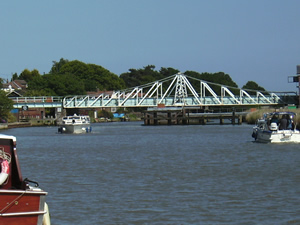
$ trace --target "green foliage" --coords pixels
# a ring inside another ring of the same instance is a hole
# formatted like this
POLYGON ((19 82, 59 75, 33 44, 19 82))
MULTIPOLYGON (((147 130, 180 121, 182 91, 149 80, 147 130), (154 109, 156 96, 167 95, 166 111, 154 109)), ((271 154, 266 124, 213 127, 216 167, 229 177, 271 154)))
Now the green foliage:
POLYGON ((37 96, 36 94, 40 93, 39 94, 38 96, 47 95, 57 96, 76 95, 82 95, 86 93, 84 89, 84 87, 83 83, 74 76, 70 74, 65 74, 61 75, 55 74, 46 74, 41 77, 37 77, 37 78, 30 81, 29 84, 29 91, 27 92, 27 96, 37 96))
MULTIPOLYGON (((186 71, 185 74, 191 77, 197 78, 197 79, 212 83, 215 83, 213 84, 209 84, 210 87, 214 90, 217 95, 220 95, 221 89, 219 85, 213 85, 215 84, 219 84, 230 87, 234 87, 230 89, 230 91, 236 94, 238 94, 237 88, 236 90, 235 87, 238 88, 238 85, 233 81, 229 75, 224 73, 225 72, 211 73, 200 73, 193 71, 186 71)), ((200 90, 200 82, 196 80, 192 80, 191 83, 195 89, 196 90, 200 90)))
POLYGON ((7 119, 11 110, 13 109, 13 101, 7 97, 5 92, 1 90, 0 91, 0 117, 3 119, 7 119))
POLYGON ((57 96, 57 94, 52 90, 47 88, 47 89, 34 90, 30 90, 26 91, 25 96, 57 96))
POLYGON ((49 73, 51 74, 55 74, 60 73, 60 70, 63 65, 69 62, 68 60, 61 58, 59 62, 53 61, 52 60, 53 64, 53 65, 49 73))
POLYGON ((120 77, 121 78, 123 79, 126 85, 126 87, 134 87, 149 83, 164 78, 164 76, 159 72, 154 70, 156 66, 152 65, 148 65, 142 69, 129 69, 129 72, 121 74, 120 77))
MULTIPOLYGON (((179 70, 169 67, 162 67, 159 71, 155 70, 155 66, 151 64, 140 69, 129 69, 129 71, 118 76, 101 66, 93 64, 87 64, 77 60, 70 61, 66 59, 62 58, 58 62, 54 61, 49 74, 42 75, 35 69, 31 71, 25 69, 19 76, 15 73, 12 78, 14 79, 22 79, 28 82, 28 88, 26 96, 50 96, 83 95, 87 92, 102 91, 115 91, 139 86, 169 77, 169 76, 177 74, 179 70)), ((194 78, 189 80, 197 92, 200 92, 200 80, 208 82, 210 87, 219 95, 221 90, 220 85, 223 85, 229 88, 231 92, 237 95, 239 94, 238 86, 231 78, 229 75, 223 72, 213 73, 200 73, 193 71, 186 71, 185 75, 194 78)), ((243 89, 249 89, 262 91, 266 90, 252 81, 248 81, 247 85, 243 85, 243 89)), ((210 94, 208 91, 206 94, 210 94)))
POLYGON ((71 74, 79 80, 83 82, 85 90, 87 91, 108 90, 119 90, 125 88, 125 85, 123 80, 121 79, 116 75, 112 73, 108 70, 100 66, 93 64, 86 64, 77 60, 76 60, 65 63, 60 70, 60 74, 71 74))
POLYGON ((125 84, 124 81, 114 74, 100 66, 93 64, 86 64, 77 60, 71 61, 66 60, 61 58, 59 62, 53 61, 53 65, 51 69, 49 74, 43 75, 42 76, 36 73, 36 70, 30 72, 29 70, 24 70, 19 77, 19 79, 25 79, 28 83, 28 90, 26 94, 28 96, 41 96, 50 95, 55 96, 78 95, 82 95, 86 94, 86 91, 109 90, 120 90, 125 88, 125 84))
POLYGON ((265 91, 265 89, 257 84, 257 83, 253 81, 249 81, 241 88, 244 89, 248 89, 252 90, 265 91))
POLYGON ((160 72, 159 70, 160 74, 164 77, 168 77, 171 76, 180 72, 179 70, 169 67, 168 68, 162 67, 161 66, 160 72))
MULTIPOLYGON (((149 83, 177 74, 179 70, 173 68, 167 67, 169 68, 162 67, 159 72, 154 70, 156 66, 149 65, 141 69, 130 69, 129 72, 121 74, 120 76, 125 82, 125 83, 128 88, 138 86, 149 83)), ((229 87, 230 91, 236 94, 239 94, 239 91, 237 90, 238 86, 231 78, 229 75, 223 72, 213 73, 200 73, 193 71, 186 71, 184 74, 191 77, 196 79, 189 79, 189 80, 196 91, 200 92, 200 84, 199 79, 210 83, 209 86, 214 90, 217 95, 221 94, 220 84, 229 87)), ((208 92, 205 94, 209 94, 208 92)))
POLYGON ((113 117, 113 113, 106 110, 101 110, 99 111, 98 112, 98 118, 104 117, 105 118, 112 119, 113 117))
POLYGON ((39 71, 35 69, 31 71, 30 71, 27 69, 23 70, 23 71, 18 78, 18 79, 22 80, 26 80, 24 81, 28 82, 36 78, 42 76, 39 73, 39 71))
POLYGON ((12 77, 12 80, 17 80, 18 78, 18 74, 16 73, 14 73, 12 77))
POLYGON ((9 123, 17 122, 17 118, 11 113, 8 113, 7 120, 8 124, 9 123))

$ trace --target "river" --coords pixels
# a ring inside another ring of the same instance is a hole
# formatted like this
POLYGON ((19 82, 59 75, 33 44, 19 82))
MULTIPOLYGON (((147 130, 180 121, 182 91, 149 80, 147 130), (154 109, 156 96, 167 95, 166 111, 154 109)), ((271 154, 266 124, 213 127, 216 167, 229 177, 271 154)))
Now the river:
POLYGON ((47 201, 50 211, 52 225, 123 224, 300 224, 300 144, 265 144, 253 143, 251 135, 252 125, 204 125, 176 126, 142 126, 141 122, 117 122, 112 123, 93 124, 93 133, 75 135, 57 133, 57 127, 35 127, 1 130, 1 133, 17 136, 17 149, 23 177, 38 181, 41 188, 48 192, 47 201))

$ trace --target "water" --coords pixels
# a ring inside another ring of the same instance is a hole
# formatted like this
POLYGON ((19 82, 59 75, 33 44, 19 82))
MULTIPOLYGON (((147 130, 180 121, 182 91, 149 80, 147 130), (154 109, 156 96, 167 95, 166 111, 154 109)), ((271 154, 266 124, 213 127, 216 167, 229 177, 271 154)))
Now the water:
POLYGON ((300 144, 259 144, 251 141, 252 126, 247 125, 167 126, 142 126, 140 122, 115 123, 93 124, 93 133, 79 135, 57 134, 57 127, 36 127, 5 130, 0 132, 16 136, 18 153, 23 177, 38 181, 41 188, 49 192, 47 199, 50 210, 52 225, 78 224, 82 225, 89 224, 300 224, 300 144))

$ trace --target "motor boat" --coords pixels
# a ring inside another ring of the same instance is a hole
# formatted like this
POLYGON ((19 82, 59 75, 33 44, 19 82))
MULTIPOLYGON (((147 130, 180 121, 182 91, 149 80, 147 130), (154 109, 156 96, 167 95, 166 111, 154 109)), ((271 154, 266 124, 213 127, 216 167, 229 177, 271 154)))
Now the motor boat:
POLYGON ((58 132, 61 133, 72 133, 76 134, 83 133, 88 133, 92 131, 92 129, 90 123, 90 117, 85 115, 78 115, 74 114, 73 116, 69 116, 63 117, 61 122, 59 125, 58 132))
POLYGON ((40 188, 37 182, 32 181, 27 178, 23 180, 18 159, 16 147, 16 137, 7 135, 0 134, 0 161, 1 165, 0 182, 0 224, 11 225, 19 224, 20 225, 50 225, 50 219, 48 207, 45 201, 47 193, 40 188))
POLYGON ((300 133, 297 129, 296 118, 296 113, 292 112, 274 112, 272 113, 264 114, 263 118, 258 120, 255 127, 253 129, 252 137, 258 142, 283 143, 288 143, 286 142, 296 143, 300 143, 300 133))

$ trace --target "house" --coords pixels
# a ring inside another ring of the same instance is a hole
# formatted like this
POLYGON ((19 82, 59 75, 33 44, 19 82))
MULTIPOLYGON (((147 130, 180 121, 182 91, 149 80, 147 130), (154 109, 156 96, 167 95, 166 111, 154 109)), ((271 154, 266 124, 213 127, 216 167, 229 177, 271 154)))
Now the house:
POLYGON ((8 82, 2 85, 2 90, 6 92, 8 97, 22 97, 25 93, 28 86, 26 81, 24 80, 14 80, 10 82, 8 82))

